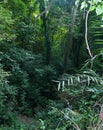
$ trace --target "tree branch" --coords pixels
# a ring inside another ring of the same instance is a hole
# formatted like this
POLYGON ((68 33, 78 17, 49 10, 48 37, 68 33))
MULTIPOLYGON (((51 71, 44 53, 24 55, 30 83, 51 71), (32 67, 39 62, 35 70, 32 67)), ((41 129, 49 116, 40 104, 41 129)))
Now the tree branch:
POLYGON ((54 1, 55 0, 52 0, 52 1, 43 12, 42 12, 36 16, 35 20, 36 22, 38 18, 46 13, 51 7, 54 1))

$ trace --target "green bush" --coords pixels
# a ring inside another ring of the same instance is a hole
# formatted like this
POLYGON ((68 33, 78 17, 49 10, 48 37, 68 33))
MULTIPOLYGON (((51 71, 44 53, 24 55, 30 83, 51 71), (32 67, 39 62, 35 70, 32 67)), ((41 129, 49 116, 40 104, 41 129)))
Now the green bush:
POLYGON ((7 77, 11 75, 11 74, 3 70, 3 68, 1 64, 0 67, 0 124, 10 124, 12 121, 12 112, 15 106, 16 100, 15 101, 16 92, 16 88, 15 90, 14 86, 9 85, 9 80, 8 82, 7 77))
POLYGON ((37 105, 44 105, 44 107, 47 103, 47 98, 51 98, 51 97, 55 96, 55 93, 51 93, 52 89, 51 82, 51 80, 55 78, 56 74, 56 73, 55 69, 51 66, 46 66, 43 62, 43 58, 40 54, 36 55, 30 52, 20 48, 11 48, 11 49, 1 55, 1 61, 3 65, 3 67, 6 71, 10 71, 11 75, 8 77, 9 83, 9 85, 13 86, 16 91, 16 105, 15 110, 19 112, 31 116, 34 112, 35 114, 34 109, 37 105))

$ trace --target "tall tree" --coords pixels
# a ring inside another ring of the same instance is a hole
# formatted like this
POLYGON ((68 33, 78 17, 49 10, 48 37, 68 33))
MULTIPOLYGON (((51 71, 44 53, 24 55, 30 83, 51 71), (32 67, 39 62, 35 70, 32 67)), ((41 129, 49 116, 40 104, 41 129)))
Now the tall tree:
MULTIPOLYGON (((46 56, 46 64, 48 65, 50 63, 51 53, 51 47, 49 34, 48 23, 48 16, 46 12, 44 13, 43 14, 44 15, 41 15, 41 16, 42 22, 42 26, 44 34, 45 40, 46 56)), ((44 12, 46 9, 45 5, 45 1, 43 0, 39 0, 40 6, 39 5, 40 11, 41 14, 43 13, 41 12, 44 12)))
POLYGON ((67 1, 67 4, 72 5, 71 8, 69 5, 67 8, 68 15, 70 12, 71 16, 71 23, 68 29, 66 40, 66 48, 64 58, 64 72, 66 72, 68 64, 69 56, 70 56, 70 52, 72 47, 73 41, 73 35, 74 31, 73 33, 74 29, 74 26, 76 18, 77 11, 79 4, 80 1, 78 0, 77 1, 74 6, 74 1, 71 1, 69 4, 67 1), (73 10, 72 8, 73 7, 73 10))

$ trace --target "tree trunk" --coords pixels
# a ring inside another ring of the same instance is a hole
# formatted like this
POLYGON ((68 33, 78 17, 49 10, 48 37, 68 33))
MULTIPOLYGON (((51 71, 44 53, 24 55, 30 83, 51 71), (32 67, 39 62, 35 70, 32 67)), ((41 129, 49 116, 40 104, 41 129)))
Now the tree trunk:
POLYGON ((71 28, 67 35, 66 40, 66 48, 64 58, 64 72, 63 70, 64 74, 67 70, 69 57, 72 46, 72 41, 73 33, 72 35, 71 28))
MULTIPOLYGON (((51 48, 49 34, 49 33, 48 29, 49 31, 48 27, 47 23, 48 25, 47 20, 47 18, 46 13, 44 13, 41 17, 43 23, 42 24, 43 31, 44 33, 45 40, 46 54, 45 52, 46 58, 46 64, 48 65, 50 62, 51 52, 51 48)), ((44 0, 40 1, 40 13, 43 13, 41 12, 45 11, 45 5, 44 0)))
MULTIPOLYGON (((68 36, 66 40, 66 48, 64 58, 64 71, 63 72, 65 73, 67 71, 68 63, 69 58, 72 46, 73 42, 72 44, 73 40, 73 36, 74 26, 76 18, 76 15, 79 4, 80 0, 78 0, 77 3, 78 4, 75 4, 73 11, 67 12, 70 13, 71 13, 72 18, 71 22, 71 26, 69 27, 68 36)), ((72 2, 72 4, 73 4, 73 3, 72 2)), ((67 10, 68 10, 68 9, 67 8, 67 10)))

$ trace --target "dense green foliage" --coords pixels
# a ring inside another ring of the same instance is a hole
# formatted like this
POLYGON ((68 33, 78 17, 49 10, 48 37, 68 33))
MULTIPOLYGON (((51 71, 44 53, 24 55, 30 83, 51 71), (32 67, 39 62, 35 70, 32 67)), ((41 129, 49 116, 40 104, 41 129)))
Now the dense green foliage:
POLYGON ((97 0, 85 1, 81 0, 1 0, 0 3, 0 130, 103 130, 103 117, 101 117, 103 100, 103 0, 97 0), (90 49, 92 56, 91 58, 88 52, 90 49), (85 33, 87 28, 87 34, 85 33), (86 37, 88 41, 85 41, 86 37), (89 44, 89 47, 86 45, 89 44))

